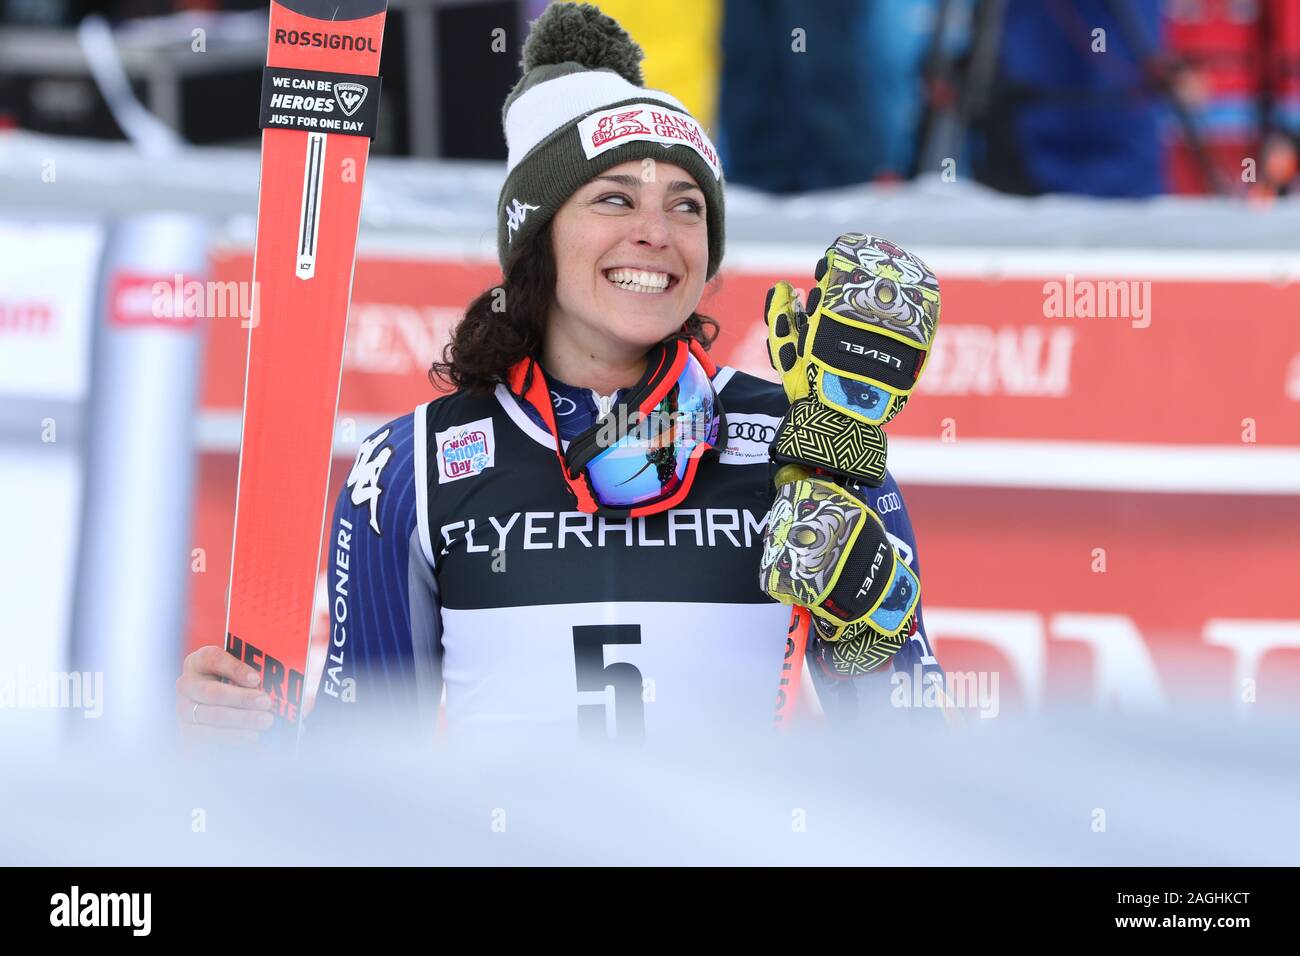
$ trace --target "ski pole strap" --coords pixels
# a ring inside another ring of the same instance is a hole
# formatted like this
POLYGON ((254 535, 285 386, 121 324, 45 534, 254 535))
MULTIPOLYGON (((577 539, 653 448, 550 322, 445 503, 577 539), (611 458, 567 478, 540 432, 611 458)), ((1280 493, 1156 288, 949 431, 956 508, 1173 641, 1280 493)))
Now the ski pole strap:
POLYGON ((883 635, 894 636, 903 631, 919 603, 920 583, 915 573, 897 556, 879 516, 861 499, 848 490, 821 478, 806 477, 780 485, 764 534, 760 576, 761 589, 782 603, 800 605, 837 626, 865 622, 883 635))

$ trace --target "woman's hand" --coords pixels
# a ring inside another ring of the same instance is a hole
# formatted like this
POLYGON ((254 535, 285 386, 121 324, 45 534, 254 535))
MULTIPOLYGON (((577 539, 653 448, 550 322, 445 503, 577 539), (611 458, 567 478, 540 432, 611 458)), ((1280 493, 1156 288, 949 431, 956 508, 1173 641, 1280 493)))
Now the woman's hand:
POLYGON ((260 733, 271 728, 273 721, 271 697, 259 688, 261 675, 253 668, 227 653, 218 644, 198 648, 185 659, 182 673, 176 682, 176 715, 183 739, 190 744, 211 742, 258 745, 260 733))
POLYGON ((777 497, 765 523, 759 585, 775 600, 809 610, 814 634, 833 647, 831 664, 836 673, 852 676, 882 667, 901 648, 914 628, 921 582, 895 549, 884 524, 870 506, 865 487, 880 487, 886 480, 887 439, 882 427, 904 407, 927 361, 941 311, 938 279, 924 262, 889 241, 862 233, 845 233, 828 247, 814 270, 815 284, 802 305, 793 286, 783 279, 768 291, 764 307, 769 357, 790 402, 771 447, 777 497))
POLYGON ((800 304, 794 287, 783 279, 768 292, 764 308, 770 362, 778 373, 791 404, 772 449, 773 460, 877 486, 885 480, 887 444, 882 427, 904 407, 926 363, 941 311, 938 280, 921 260, 886 240, 857 232, 839 236, 819 260, 805 306, 800 304))

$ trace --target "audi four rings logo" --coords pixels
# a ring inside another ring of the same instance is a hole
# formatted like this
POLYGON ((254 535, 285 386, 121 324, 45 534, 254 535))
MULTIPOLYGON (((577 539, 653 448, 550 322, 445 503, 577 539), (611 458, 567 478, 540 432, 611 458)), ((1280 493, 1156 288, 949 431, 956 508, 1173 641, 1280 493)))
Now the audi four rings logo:
POLYGON ((553 406, 557 417, 565 417, 573 413, 576 409, 576 404, 573 399, 563 396, 552 390, 551 395, 553 406))
POLYGON ((776 430, 774 426, 748 421, 732 421, 728 420, 728 438, 741 439, 769 444, 775 439, 776 430))
POLYGON ((879 496, 876 501, 876 510, 878 514, 882 515, 890 513, 901 509, 902 505, 900 497, 897 493, 891 492, 879 496))

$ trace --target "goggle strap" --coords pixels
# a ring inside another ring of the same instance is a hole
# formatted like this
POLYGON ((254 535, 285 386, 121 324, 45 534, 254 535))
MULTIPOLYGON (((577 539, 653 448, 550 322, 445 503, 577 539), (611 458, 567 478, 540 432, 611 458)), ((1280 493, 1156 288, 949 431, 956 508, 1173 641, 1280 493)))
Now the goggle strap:
POLYGON ((512 393, 521 397, 525 394, 526 386, 530 380, 530 373, 532 369, 533 359, 529 356, 515 363, 509 371, 507 386, 512 393))
POLYGON ((712 380, 717 374, 717 366, 698 340, 692 337, 689 343, 689 348, 691 353, 701 365, 704 369, 709 379, 712 380))
POLYGON ((686 365, 688 357, 688 350, 682 347, 683 343, 678 339, 675 350, 671 353, 673 357, 671 365, 666 373, 662 373, 663 361, 667 360, 669 353, 665 352, 660 367, 650 379, 657 382, 650 393, 639 405, 639 411, 644 415, 649 415, 677 383, 686 365))
POLYGON ((510 387, 537 409, 555 442, 554 447, 563 477, 577 500, 579 512, 593 513, 598 509, 585 475, 577 479, 572 478, 566 465, 550 392, 543 375, 537 373, 535 360, 531 357, 516 364, 510 371, 510 387))
MULTIPOLYGON (((565 459, 550 393, 543 375, 537 374, 538 368, 532 356, 519 362, 510 370, 508 386, 513 393, 529 401, 539 413, 555 441, 554 448, 563 478, 577 499, 578 510, 583 513, 598 513, 603 510, 595 498, 585 473, 574 479, 569 472, 565 459)), ((716 374, 718 368, 697 340, 691 337, 688 348, 679 340, 670 369, 640 407, 643 414, 649 414, 677 382, 683 371, 689 355, 693 355, 711 380, 716 374)), ((676 506, 684 499, 692 486, 701 457, 712 446, 701 442, 692 451, 685 474, 677 491, 667 499, 633 508, 627 513, 632 517, 654 514, 676 506)), ((665 349, 660 366, 668 357, 665 349)))

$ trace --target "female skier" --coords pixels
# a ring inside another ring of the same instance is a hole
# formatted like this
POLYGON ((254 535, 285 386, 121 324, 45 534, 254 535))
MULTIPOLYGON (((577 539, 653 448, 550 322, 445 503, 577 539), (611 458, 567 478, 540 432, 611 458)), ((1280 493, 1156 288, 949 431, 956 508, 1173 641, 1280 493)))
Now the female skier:
MULTIPOLYGON (((718 272, 724 249, 723 177, 707 134, 673 96, 643 87, 639 49, 617 23, 587 4, 556 3, 536 22, 524 49, 524 75, 504 103, 503 120, 510 157, 498 204, 498 251, 505 280, 473 301, 432 373, 456 389, 391 421, 364 441, 338 498, 328 540, 331 638, 307 733, 377 717, 429 739, 441 705, 450 737, 480 728, 546 727, 593 737, 642 738, 681 729, 769 726, 787 649, 788 604, 817 605, 807 655, 822 709, 832 718, 855 714, 867 671, 938 669, 921 626, 914 536, 897 486, 884 469, 883 422, 901 407, 921 367, 937 315, 937 285, 919 260, 871 236, 842 236, 821 261, 805 315, 787 282, 768 293, 770 349, 786 388, 713 363, 707 354, 718 325, 696 311, 706 282, 718 272), (921 316, 920 347, 885 360, 852 337, 862 330, 820 315, 828 294, 870 296, 873 315, 921 316), (816 363, 820 329, 839 332, 850 360, 816 363), (812 477, 817 471, 839 475, 852 494, 812 477), (779 471, 775 506, 769 454, 775 443, 779 471), (867 366, 898 363, 896 382, 867 366)), ((187 737, 253 741, 273 722, 255 670, 211 645, 189 655, 178 683, 177 717, 187 737)))

